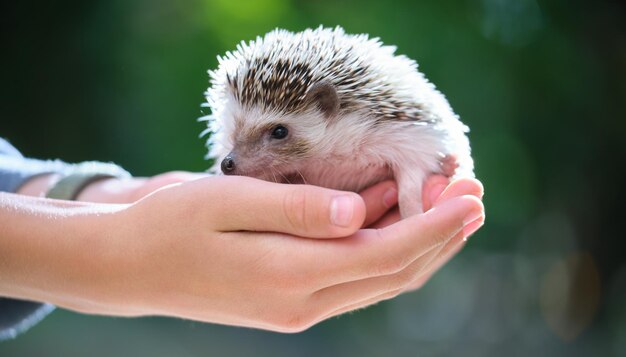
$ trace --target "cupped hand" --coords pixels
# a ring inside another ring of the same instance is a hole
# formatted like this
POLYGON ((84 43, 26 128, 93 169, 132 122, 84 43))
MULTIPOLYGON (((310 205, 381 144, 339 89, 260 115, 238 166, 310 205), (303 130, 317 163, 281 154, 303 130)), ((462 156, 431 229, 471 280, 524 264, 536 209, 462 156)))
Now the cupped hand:
MULTIPOLYGON (((448 177, 441 175, 432 175, 426 179, 423 188, 422 194, 423 200, 423 208, 425 212, 449 199, 465 195, 470 195, 482 200, 484 189, 480 181, 473 179, 464 178, 451 183, 448 177)), ((483 214, 480 218, 473 222, 464 229, 464 234, 459 234, 448 242, 424 267, 415 281, 407 285, 404 291, 416 290, 422 287, 432 276, 464 247, 468 237, 481 227, 484 223, 485 216, 483 214)), ((399 221, 400 217, 399 210, 396 208, 387 212, 370 226, 376 228, 380 228, 388 226, 399 221)), ((373 203, 369 206, 378 207, 377 214, 382 214, 382 210, 373 203)), ((378 185, 367 190, 372 191, 380 190, 378 185)))
MULTIPOLYGON (((484 193, 484 188, 479 180, 465 178, 449 183, 449 178, 439 175, 433 175, 427 179, 423 189, 424 205, 424 210, 427 211, 455 197, 466 195, 470 195, 482 200, 484 193)), ((462 234, 458 234, 445 245, 434 257, 419 277, 405 288, 405 291, 416 290, 420 288, 443 266, 463 248, 467 241, 467 239, 483 225, 485 220, 484 214, 477 219, 464 227, 462 234)))
MULTIPOLYGON (((397 222, 393 210, 380 218, 396 201, 393 182, 384 182, 365 191, 361 195, 304 185, 281 185, 244 177, 209 177, 166 187, 112 213, 98 217, 96 224, 106 228, 100 234, 109 244, 103 256, 111 259, 96 275, 109 277, 103 286, 96 278, 84 283, 94 290, 92 297, 107 296, 107 313, 122 315, 162 315, 184 317, 196 320, 290 332, 300 331, 326 318, 392 297, 412 287, 430 272, 432 266, 458 248, 462 241, 484 221, 484 208, 475 189, 481 185, 475 180, 458 181, 448 186, 439 196, 424 206, 433 206, 424 213, 397 222), (376 228, 360 229, 365 224, 376 228)), ((98 307, 76 304, 73 309, 98 313, 98 307)))

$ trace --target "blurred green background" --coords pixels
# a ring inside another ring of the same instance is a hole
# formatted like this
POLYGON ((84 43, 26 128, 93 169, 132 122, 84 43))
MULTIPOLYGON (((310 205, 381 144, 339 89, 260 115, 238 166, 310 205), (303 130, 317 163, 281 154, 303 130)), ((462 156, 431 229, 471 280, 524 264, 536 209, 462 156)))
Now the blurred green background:
POLYGON ((350 33, 368 33, 398 47, 398 52, 417 60, 423 73, 447 96, 454 109, 470 127, 477 174, 486 186, 487 226, 473 237, 467 247, 422 289, 368 309, 324 322, 299 335, 287 335, 165 318, 127 319, 89 316, 58 310, 29 332, 0 346, 0 356, 201 356, 350 355, 375 356, 626 356, 626 277, 624 219, 626 146, 626 15, 620 1, 461 0, 455 1, 377 1, 211 0, 165 1, 4 1, 0 8, 2 47, 0 62, 0 135, 7 138, 28 156, 76 162, 86 160, 114 161, 137 175, 151 175, 170 170, 206 170, 204 141, 197 137, 204 127, 195 120, 204 114, 200 106, 208 82, 207 69, 216 67, 216 56, 276 27, 298 31, 308 27, 341 25, 350 33))

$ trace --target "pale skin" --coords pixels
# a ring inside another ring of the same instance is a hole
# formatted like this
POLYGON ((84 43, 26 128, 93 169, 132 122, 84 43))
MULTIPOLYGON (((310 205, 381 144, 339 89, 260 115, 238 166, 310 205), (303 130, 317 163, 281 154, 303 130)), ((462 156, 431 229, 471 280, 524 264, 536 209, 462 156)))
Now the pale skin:
POLYGON ((304 185, 276 184, 245 177, 210 177, 176 171, 149 179, 103 180, 89 186, 79 195, 79 200, 101 203, 69 202, 27 196, 41 196, 57 178, 53 175, 32 179, 21 188, 19 194, 0 193, 0 296, 48 302, 79 312, 120 316, 162 315, 283 332, 298 332, 328 318, 391 298, 403 292, 421 287, 433 273, 462 248, 466 238, 482 226, 485 218, 480 181, 464 178, 451 183, 444 176, 432 176, 426 180, 423 191, 425 213, 400 220, 397 208, 397 190, 394 182, 386 181, 357 194, 304 185))

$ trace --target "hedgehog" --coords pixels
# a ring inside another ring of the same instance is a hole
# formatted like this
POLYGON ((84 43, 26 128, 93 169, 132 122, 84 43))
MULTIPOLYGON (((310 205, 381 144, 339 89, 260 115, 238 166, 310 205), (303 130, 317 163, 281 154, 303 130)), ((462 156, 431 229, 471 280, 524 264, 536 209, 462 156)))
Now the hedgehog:
POLYGON ((395 54, 396 47, 383 45, 379 38, 369 38, 367 34, 349 35, 341 27, 327 28, 321 27, 296 33, 278 28, 248 43, 242 42, 232 51, 219 58, 218 69, 209 71, 210 86, 206 93, 207 105, 212 113, 200 119, 208 122, 204 134, 209 133, 207 158, 213 159, 214 163, 209 172, 227 175, 242 175, 279 183, 310 184, 334 189, 358 192, 383 180, 394 179, 398 186, 398 201, 401 216, 405 217, 423 212, 421 196, 423 182, 429 174, 443 174, 453 179, 474 176, 470 145, 466 134, 469 130, 454 112, 443 94, 418 71, 417 63, 405 56, 395 54))

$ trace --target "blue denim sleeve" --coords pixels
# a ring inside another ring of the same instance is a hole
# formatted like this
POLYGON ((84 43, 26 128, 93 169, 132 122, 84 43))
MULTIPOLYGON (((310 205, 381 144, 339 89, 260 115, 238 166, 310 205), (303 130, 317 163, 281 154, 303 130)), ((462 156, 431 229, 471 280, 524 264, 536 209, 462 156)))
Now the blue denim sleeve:
MULTIPOLYGON (((24 182, 33 177, 39 175, 52 172, 61 172, 67 169, 70 165, 57 160, 53 161, 36 160, 24 158, 19 152, 5 140, 0 137, 0 191, 7 192, 15 192, 24 182)), ((53 305, 27 301, 18 300, 0 297, 0 341, 12 338, 36 324, 55 308, 53 305)))

